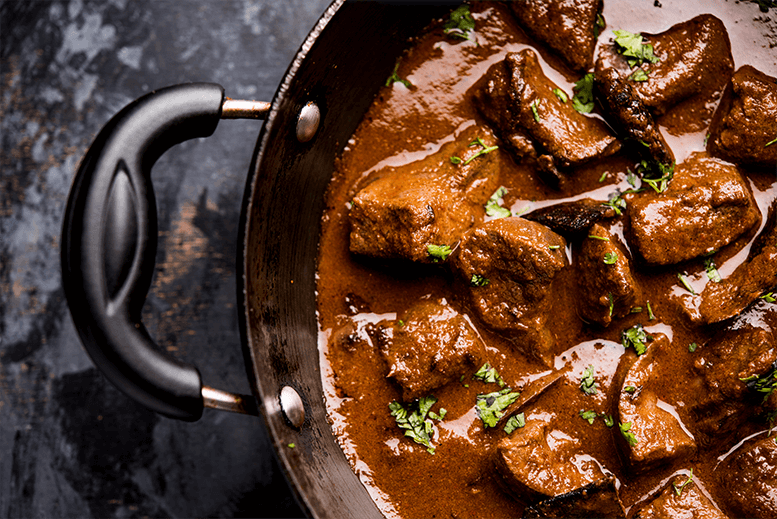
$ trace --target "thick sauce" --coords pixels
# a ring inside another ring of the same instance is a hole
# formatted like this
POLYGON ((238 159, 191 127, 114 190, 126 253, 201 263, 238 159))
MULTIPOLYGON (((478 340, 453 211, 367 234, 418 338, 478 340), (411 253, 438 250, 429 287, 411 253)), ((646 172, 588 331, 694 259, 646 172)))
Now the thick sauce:
MULTIPOLYGON (((519 517, 527 504, 510 496, 501 486, 493 461, 495 446, 506 434, 501 427, 485 429, 473 406, 477 395, 494 391, 493 385, 467 377, 434 390, 437 405, 448 410, 443 420, 435 422, 434 455, 404 436, 389 411, 391 401, 401 401, 402 389, 387 377, 387 365, 373 348, 357 346, 347 351, 335 346, 346 335, 383 320, 392 320, 423 298, 443 299, 468 319, 486 345, 486 358, 509 386, 519 391, 553 370, 480 322, 472 310, 466 284, 447 266, 398 264, 364 258, 349 252, 349 203, 367 180, 386 166, 401 166, 433 154, 445 144, 476 135, 495 141, 494 132, 471 103, 471 89, 493 64, 528 46, 537 48, 543 72, 572 97, 572 84, 580 78, 553 55, 528 39, 504 4, 477 3, 470 6, 476 23, 477 44, 445 36, 441 23, 431 26, 400 59, 397 74, 411 83, 410 89, 398 82, 383 88, 336 165, 323 221, 318 268, 318 300, 322 370, 332 425, 354 468, 386 514, 407 517, 519 517)), ((696 326, 688 317, 700 300, 678 281, 681 272, 696 294, 701 294, 709 280, 701 257, 666 267, 649 267, 638 263, 634 273, 642 291, 643 311, 615 320, 607 327, 586 324, 577 314, 575 269, 566 268, 556 277, 549 325, 555 338, 554 370, 566 369, 564 377, 524 408, 526 421, 552 418, 555 436, 578 442, 581 460, 592 460, 617 478, 620 498, 627 510, 659 489, 675 474, 693 469, 694 482, 724 510, 716 469, 721 460, 738 442, 769 427, 764 419, 750 419, 733 436, 701 446, 691 457, 635 475, 624 458, 618 426, 608 427, 601 415, 617 416, 618 397, 626 370, 637 359, 636 352, 621 345, 621 331, 640 323, 650 335, 664 334, 670 340, 658 363, 661 404, 694 433, 689 407, 695 402, 694 364, 721 328, 696 326), (594 365, 598 393, 589 395, 580 390, 581 376, 588 365, 594 365), (592 425, 578 414, 589 409, 600 415, 592 425), (648 301, 656 319, 648 319, 648 301)), ((540 180, 531 167, 517 162, 500 146, 499 184, 507 189, 503 205, 516 214, 568 199, 587 197, 605 201, 613 191, 630 189, 626 171, 634 168, 635 160, 624 152, 575 170, 572 180, 556 190, 540 180)), ((718 2, 709 8, 728 26, 736 69, 748 62, 768 74, 775 74, 774 50, 762 49, 749 18, 761 15, 755 6, 718 2), (748 30, 738 24, 746 16, 748 30)), ((639 14, 617 2, 606 2, 604 13, 608 28, 598 37, 601 44, 612 38, 612 29, 657 33, 698 13, 698 8, 685 2, 664 0, 662 8, 639 6, 639 14)), ((761 224, 718 252, 714 261, 724 279, 745 259, 777 195, 773 170, 749 169, 746 174, 761 214, 761 224)), ((679 164, 694 151, 702 151, 711 112, 681 107, 657 119, 679 164)), ((746 311, 749 322, 770 331, 777 326, 777 304, 760 301, 746 311)), ((623 246, 629 246, 623 216, 603 223, 623 246)), ((574 239, 566 247, 569 261, 576 243, 574 239)))

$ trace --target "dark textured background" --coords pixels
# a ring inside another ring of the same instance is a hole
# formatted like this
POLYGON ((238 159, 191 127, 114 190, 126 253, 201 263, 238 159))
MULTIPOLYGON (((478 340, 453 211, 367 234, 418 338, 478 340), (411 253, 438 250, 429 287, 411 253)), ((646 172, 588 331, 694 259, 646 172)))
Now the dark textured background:
MULTIPOLYGON (((64 300, 59 262, 62 216, 70 184, 81 157, 101 126, 127 103, 153 89, 187 80, 220 82, 230 97, 270 100, 295 52, 330 0, 133 0, 71 1, 3 0, 0 4, 0 462, 0 517, 89 517, 296 516, 300 513, 274 460, 262 420, 207 410, 200 421, 191 425, 156 416, 119 393, 97 372, 79 343, 64 300)), ((155 339, 173 354, 198 365, 207 385, 249 394, 240 344, 235 288, 236 236, 245 177, 261 122, 223 121, 212 138, 184 143, 162 157, 153 170, 161 233, 154 284, 144 309, 144 321, 155 339)))

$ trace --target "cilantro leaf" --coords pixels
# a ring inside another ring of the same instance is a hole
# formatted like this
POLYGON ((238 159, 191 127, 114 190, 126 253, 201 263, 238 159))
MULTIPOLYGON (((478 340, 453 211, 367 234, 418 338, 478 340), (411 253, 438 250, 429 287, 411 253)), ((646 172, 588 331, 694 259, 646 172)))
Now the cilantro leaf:
POLYGON ((595 381, 594 374, 595 373, 593 365, 589 365, 583 372, 581 380, 580 387, 583 392, 588 395, 593 395, 597 394, 597 385, 595 381))
POLYGON ((691 353, 695 352, 698 347, 698 345, 696 342, 692 342, 689 346, 688 348, 691 353))
POLYGON ((627 78, 630 80, 636 82, 643 82, 649 80, 648 74, 642 68, 638 68, 627 78))
POLYGON ((487 286, 490 282, 489 279, 486 278, 478 274, 473 274, 470 283, 472 286, 481 287, 487 286))
POLYGON ((656 319, 651 306, 650 301, 647 301, 647 304, 646 304, 648 312, 648 319, 651 320, 651 321, 656 319))
POLYGON ((469 144, 470 147, 477 145, 481 146, 482 149, 467 159, 463 161, 458 157, 451 157, 451 162, 455 164, 460 164, 467 165, 475 159, 481 156, 489 153, 498 149, 498 146, 487 146, 482 139, 478 137, 477 139, 469 144))
POLYGON ((398 74, 399 63, 396 63, 393 71, 391 76, 385 81, 385 86, 391 86, 393 83, 398 82, 402 83, 405 87, 409 89, 413 86, 411 82, 406 79, 401 78, 398 74))
POLYGON ((604 257, 603 262, 606 264, 611 265, 616 263, 618 259, 618 257, 617 253, 611 252, 607 252, 604 257))
POLYGON ((503 198, 506 193, 506 188, 500 187, 490 197, 485 206, 486 214, 491 217, 500 218, 509 217, 513 215, 510 210, 501 206, 503 198))
POLYGON ((593 73, 586 73, 580 80, 576 82, 573 89, 574 93, 573 100, 573 108, 580 113, 589 113, 593 111, 594 105, 593 85, 594 75, 593 73))
POLYGON ((746 383, 748 388, 764 395, 763 402, 766 402, 771 394, 777 387, 777 363, 774 363, 770 371, 763 375, 752 375, 746 378, 740 378, 741 381, 746 383))
POLYGON ((568 99, 567 95, 564 91, 559 88, 554 88, 552 91, 558 98, 562 103, 566 103, 568 99))
POLYGON ((476 398, 476 411, 486 428, 491 427, 495 427, 498 421, 503 415, 505 409, 519 398, 520 393, 514 392, 509 387, 499 391, 486 394, 479 394, 476 398))
POLYGON ((777 138, 776 138, 771 141, 765 144, 764 147, 765 148, 776 143, 777 143, 777 138))
POLYGON ((630 421, 625 423, 619 423, 619 428, 622 435, 626 440, 631 447, 637 445, 638 441, 636 437, 632 431, 630 431, 632 424, 630 421))
POLYGON ((491 366, 489 362, 487 362, 473 375, 473 379, 480 380, 486 383, 495 383, 502 387, 506 385, 504 381, 496 369, 491 366))
POLYGON ((653 46, 649 43, 643 43, 643 38, 641 34, 636 34, 623 30, 614 30, 616 44, 620 53, 626 57, 630 68, 645 62, 656 63, 661 60, 654 55, 653 46))
POLYGON ((452 249, 447 245, 427 244, 427 252, 429 256, 433 258, 433 262, 436 263, 440 261, 445 261, 451 253, 452 249))
POLYGON ((608 317, 612 317, 614 309, 614 300, 612 292, 608 293, 608 300, 609 306, 608 317))
POLYGON ((697 295, 697 294, 686 278, 684 273, 678 273, 677 276, 678 278, 681 282, 684 287, 693 295, 697 295))
POLYGON ((603 414, 604 423, 608 428, 613 426, 614 424, 614 420, 612 416, 613 415, 607 415, 603 414))
POLYGON ((627 206, 626 200, 622 198, 622 194, 620 191, 616 191, 608 196, 608 201, 601 204, 607 206, 608 206, 614 209, 616 215, 620 216, 627 206))
POLYGON ((470 12, 469 4, 462 4, 451 12, 449 19, 444 25, 444 34, 468 40, 473 40, 471 32, 475 30, 475 22, 470 12))
POLYGON ((775 294, 772 292, 768 292, 758 297, 761 299, 765 300, 766 302, 773 303, 777 302, 777 298, 775 298, 775 294))
POLYGON ((592 410, 580 410, 579 415, 582 418, 588 421, 591 425, 593 424, 595 419, 598 416, 596 412, 592 410))
POLYGON ((704 262, 706 273, 710 281, 717 283, 721 282, 722 278, 716 268, 716 266, 712 258, 706 258, 704 262))
POLYGON ((601 12, 597 12, 596 18, 593 30, 594 32, 594 38, 597 39, 601 33, 601 31, 607 26, 601 12))
POLYGON ((505 424, 504 431, 509 435, 517 429, 525 427, 525 415, 523 412, 516 415, 511 416, 505 424))
POLYGON ((651 162, 643 160, 637 165, 637 169, 642 175, 642 181, 652 187, 659 194, 667 190, 669 181, 674 177, 675 162, 670 167, 655 161, 651 162), (659 178, 654 178, 656 175, 660 175, 659 178))
MULTIPOLYGON (((417 443, 426 447, 429 454, 434 454, 435 449, 431 444, 432 437, 434 430, 433 424, 427 415, 433 418, 440 416, 435 414, 433 417, 430 411, 431 407, 438 401, 434 396, 428 396, 420 399, 406 407, 398 402, 394 401, 389 404, 390 413, 395 419, 397 426, 406 431, 405 435, 417 443)), ((444 410, 441 410, 442 416, 444 416, 444 410)))
POLYGON ((637 355, 641 355, 645 353, 647 348, 647 342, 653 340, 652 336, 648 335, 641 324, 637 324, 627 329, 622 332, 622 343, 625 348, 633 347, 637 354, 637 355))
POLYGON ((537 105, 537 101, 535 99, 530 105, 531 110, 533 114, 534 119, 538 124, 541 120, 538 111, 537 105))
POLYGON ((692 482, 693 478, 693 470, 691 467, 687 480, 679 485, 679 487, 676 483, 672 483, 677 496, 681 496, 683 490, 688 484, 692 482))

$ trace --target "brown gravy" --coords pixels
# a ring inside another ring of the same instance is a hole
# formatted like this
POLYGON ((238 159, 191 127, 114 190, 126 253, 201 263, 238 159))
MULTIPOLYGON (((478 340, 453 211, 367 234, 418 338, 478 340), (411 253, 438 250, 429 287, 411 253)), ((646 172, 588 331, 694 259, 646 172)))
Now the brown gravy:
MULTIPOLYGON (((485 429, 474 409, 475 395, 494 391, 488 384, 468 378, 433 391, 447 415, 436 424, 434 456, 404 436, 389 412, 388 404, 401 398, 401 389, 386 377, 386 365, 374 351, 357 350, 344 359, 329 345, 342 330, 390 319, 424 297, 443 298, 461 314, 472 314, 467 289, 448 269, 431 266, 401 267, 355 256, 349 252, 348 204, 365 180, 383 168, 412 162, 439 150, 442 145, 472 132, 494 139, 492 130, 472 105, 468 91, 492 64, 527 46, 537 48, 544 73, 569 94, 579 75, 570 72, 556 57, 529 39, 503 4, 480 1, 471 5, 479 45, 446 37, 438 23, 419 36, 399 62, 398 75, 413 84, 409 89, 398 83, 382 89, 338 161, 327 197, 327 209, 323 220, 318 267, 318 302, 322 372, 332 426, 354 469, 386 515, 408 517, 520 517, 526 505, 502 490, 492 460, 494 446, 505 434, 502 428, 485 429), (336 386, 332 365, 350 362, 359 368, 347 371, 355 396, 344 397, 336 386)), ((621 331, 639 323, 651 334, 664 333, 671 342, 660 365, 664 405, 686 423, 691 419, 685 409, 695 397, 688 383, 698 354, 719 329, 693 325, 681 309, 697 306, 699 300, 679 283, 677 274, 683 271, 696 293, 701 293, 708 280, 702 260, 696 259, 664 268, 639 266, 634 274, 657 319, 649 320, 646 310, 614 321, 608 328, 587 325, 576 315, 574 271, 568 267, 558 275, 552 307, 551 327, 556 340, 555 369, 572 366, 563 380, 525 408, 526 421, 553 414, 556 434, 578 440, 582 457, 594 460, 618 479, 620 497, 627 510, 665 484, 674 474, 693 468, 694 480, 724 510, 717 487, 716 465, 739 441, 768 428, 764 420, 749 420, 733 439, 699 448, 693 457, 637 475, 631 472, 616 445, 619 427, 609 428, 598 418, 592 425, 578 415, 582 409, 614 415, 624 367, 637 355, 621 345, 621 331), (597 395, 586 395, 580 389, 580 374, 590 364, 596 366, 597 395), (701 346, 693 354, 688 347, 692 342, 701 346)), ((548 187, 530 168, 513 160, 502 148, 500 184, 508 189, 504 204, 515 214, 566 199, 587 197, 603 200, 616 189, 627 190, 626 170, 634 167, 634 159, 622 153, 576 170, 573 180, 558 190, 548 187)), ((756 6, 717 1, 706 8, 723 20, 729 30, 736 69, 747 62, 774 76, 777 51, 765 49, 768 29, 751 19, 762 15, 756 6)), ((699 4, 663 0, 661 9, 650 2, 605 2, 607 28, 599 38, 600 43, 612 38, 612 29, 657 33, 700 12, 699 4)), ((509 386, 518 390, 551 370, 472 317, 470 321, 486 344, 486 356, 509 386)), ((762 216, 761 224, 714 256, 721 276, 726 278, 745 257, 777 194, 773 170, 748 170, 748 178, 762 216)), ((709 125, 681 107, 658 119, 663 129, 679 164, 693 151, 703 150, 705 130, 686 133, 683 128, 709 125)), ((763 302, 748 310, 750 320, 767 329, 777 329, 777 305, 763 302)), ((614 219, 608 230, 627 244, 622 219, 614 219)))

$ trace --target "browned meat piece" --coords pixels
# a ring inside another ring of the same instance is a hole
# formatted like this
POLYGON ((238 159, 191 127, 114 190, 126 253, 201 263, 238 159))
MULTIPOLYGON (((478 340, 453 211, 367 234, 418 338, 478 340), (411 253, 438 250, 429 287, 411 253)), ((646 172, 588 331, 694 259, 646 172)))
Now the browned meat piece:
POLYGON ((746 64, 736 72, 727 86, 712 122, 707 147, 710 154, 738 164, 770 166, 777 165, 777 122, 777 79, 763 73, 746 64))
POLYGON ((539 223, 566 237, 579 237, 586 234, 592 225, 603 220, 617 216, 614 208, 594 199, 587 198, 579 200, 551 205, 530 212, 521 216, 527 219, 539 223))
POLYGON ((563 238, 542 225, 517 217, 509 217, 489 221, 468 231, 462 238, 456 264, 465 280, 470 281, 475 276, 489 281, 482 286, 470 285, 471 295, 476 312, 486 325, 498 331, 506 332, 531 353, 548 364, 552 365, 552 350, 554 339, 545 325, 550 306, 551 282, 566 265, 565 242, 563 238))
POLYGON ((667 484, 660 493, 647 502, 639 505, 631 519, 727 519, 726 515, 702 492, 696 482, 698 477, 686 475, 675 475, 667 484))
POLYGON ((389 367, 388 376, 396 381, 403 389, 403 400, 408 401, 429 395, 431 391, 459 378, 481 362, 484 353, 483 344, 464 316, 459 314, 443 300, 434 301, 421 301, 409 309, 394 322, 382 324, 382 332, 378 339, 380 351, 389 367))
POLYGON ((596 223, 589 229, 589 236, 583 240, 574 262, 579 291, 577 299, 579 315, 586 321, 592 321, 607 327, 614 317, 619 318, 629 314, 641 299, 641 291, 632 274, 630 258, 624 247, 616 243, 617 238, 609 233, 605 228, 596 223))
POLYGON ((619 150, 620 144, 600 120, 584 116, 573 109, 571 101, 562 102, 553 91, 557 86, 545 76, 534 52, 528 48, 520 52, 508 54, 505 60, 493 65, 486 74, 475 86, 474 101, 479 110, 498 130, 502 139, 518 157, 534 159, 545 173, 561 178, 558 170, 578 166, 593 159, 609 156, 619 150))
POLYGON ((564 518, 569 519, 598 517, 612 519, 620 519, 626 517, 625 511, 617 490, 614 476, 609 476, 567 493, 556 496, 528 507, 524 512, 523 519, 537 519, 546 518, 551 519, 564 518))
POLYGON ((631 242, 647 263, 662 265, 672 264, 694 258, 724 246, 752 228, 761 218, 749 186, 740 173, 737 167, 701 153, 695 153, 675 168, 674 177, 665 192, 659 193, 649 190, 634 196, 627 210, 630 221, 631 242))
POLYGON ((770 207, 770 214, 764 230, 754 243, 747 260, 738 266, 732 274, 718 283, 708 283, 701 295, 701 300, 698 313, 691 316, 695 320, 709 324, 722 321, 736 316, 761 296, 764 292, 773 288, 777 283, 777 201, 770 207))
POLYGON ((715 471, 720 481, 720 488, 724 494, 724 501, 730 514, 735 517, 745 517, 757 519, 773 519, 777 508, 777 445, 772 434, 767 434, 758 437, 744 444, 717 466, 715 471))
POLYGON ((559 431, 554 431, 548 423, 538 419, 528 420, 525 427, 516 430, 497 444, 495 464, 507 488, 518 498, 529 502, 533 502, 567 493, 585 486, 605 476, 597 463, 580 452, 581 442, 559 431))
POLYGON ((767 380, 777 359, 777 344, 771 331, 744 325, 730 328, 702 347, 699 357, 694 364, 698 377, 691 382, 690 393, 699 395, 689 407, 694 417, 693 426, 702 444, 714 442, 718 444, 737 430, 744 421, 774 405, 771 400, 763 401, 763 394, 748 388, 748 380, 753 386, 758 379, 767 380))
POLYGON ((655 122, 651 113, 638 94, 632 84, 614 68, 606 66, 604 61, 600 59, 596 64, 594 79, 594 86, 597 97, 605 109, 608 118, 621 133, 623 137, 631 141, 634 148, 649 159, 668 168, 674 163, 674 156, 655 122))
POLYGON ((648 347, 647 352, 637 358, 626 374, 619 398, 618 411, 622 443, 629 462, 633 470, 640 472, 649 470, 657 466, 684 459, 696 452, 696 442, 680 420, 673 406, 661 400, 657 394, 661 382, 655 368, 669 346, 669 340, 664 335, 656 335, 648 347))
POLYGON ((604 27, 597 27, 597 16, 602 10, 602 0, 516 0, 509 3, 517 19, 523 28, 535 39, 552 49, 574 70, 580 72, 588 70, 593 62, 593 56, 598 34, 604 27))
POLYGON ((444 145, 439 152, 416 162, 397 167, 387 167, 376 175, 353 199, 349 216, 351 221, 350 250, 355 253, 375 257, 393 259, 406 259, 418 262, 433 263, 438 260, 429 254, 428 246, 433 245, 454 247, 462 233, 484 216, 483 205, 498 186, 498 175, 501 163, 500 150, 481 155, 466 164, 466 160, 483 149, 469 144, 481 136, 489 146, 494 142, 489 135, 484 137, 484 129, 471 127, 454 142, 444 145), (452 155, 461 158, 463 162, 456 164, 451 162, 452 155))
POLYGON ((363 363, 373 364, 381 362, 377 350, 374 346, 371 335, 374 330, 372 325, 361 325, 350 319, 345 319, 340 325, 333 330, 329 343, 328 357, 332 368, 337 393, 340 398, 352 397, 357 398, 376 384, 377 380, 369 374, 369 371, 359 368, 363 363))
MULTIPOLYGON (((645 81, 628 80, 645 106, 656 115, 661 115, 677 104, 697 95, 703 103, 709 103, 719 96, 734 70, 734 66, 728 34, 722 21, 710 14, 702 14, 690 20, 676 24, 664 32, 656 34, 643 34, 644 43, 653 45, 654 54, 660 59, 655 63, 644 63, 641 68, 648 74, 645 81)), ((627 58, 617 53, 617 45, 603 47, 599 57, 606 65, 616 68, 624 79, 632 75, 636 69, 629 68, 627 58)))

